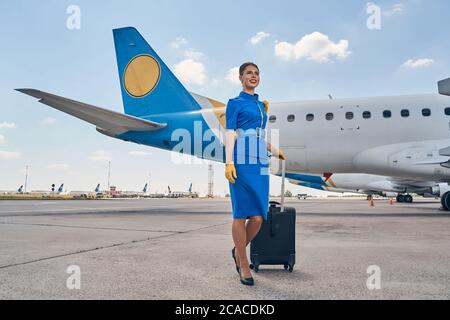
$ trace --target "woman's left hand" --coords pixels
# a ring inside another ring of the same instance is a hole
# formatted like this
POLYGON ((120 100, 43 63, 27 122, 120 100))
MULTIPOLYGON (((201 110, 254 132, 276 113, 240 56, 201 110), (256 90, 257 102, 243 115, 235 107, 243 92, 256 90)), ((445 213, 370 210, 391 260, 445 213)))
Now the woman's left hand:
POLYGON ((286 160, 286 157, 284 151, 281 149, 279 149, 278 152, 278 158, 282 160, 286 160))

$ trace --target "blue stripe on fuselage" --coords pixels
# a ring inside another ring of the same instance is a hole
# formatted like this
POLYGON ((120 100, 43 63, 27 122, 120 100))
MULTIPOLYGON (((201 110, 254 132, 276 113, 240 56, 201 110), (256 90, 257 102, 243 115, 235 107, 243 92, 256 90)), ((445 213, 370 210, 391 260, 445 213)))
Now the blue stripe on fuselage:
MULTIPOLYGON (((314 184, 322 185, 326 185, 321 176, 317 176, 300 174, 287 173, 285 174, 286 178, 294 180, 306 182, 314 184)), ((281 176, 281 174, 276 174, 279 176, 281 176)))
POLYGON ((299 186, 315 189, 325 191, 325 190, 322 185, 318 184, 310 183, 304 182, 306 183, 298 183, 299 186))

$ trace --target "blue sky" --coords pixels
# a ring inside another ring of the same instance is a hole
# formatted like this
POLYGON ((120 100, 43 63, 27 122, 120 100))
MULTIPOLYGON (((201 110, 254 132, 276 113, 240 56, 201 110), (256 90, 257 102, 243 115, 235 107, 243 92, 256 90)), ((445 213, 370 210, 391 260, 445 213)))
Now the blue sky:
MULTIPOLYGON (((171 164, 170 153, 109 138, 98 134, 94 127, 43 105, 12 89, 28 87, 39 89, 117 111, 123 112, 111 29, 135 25, 170 68, 179 74, 187 89, 225 102, 239 93, 240 85, 228 79, 231 70, 247 60, 255 61, 261 69, 262 81, 258 91, 262 98, 272 101, 287 101, 324 98, 330 93, 335 97, 353 97, 436 92, 436 81, 450 76, 450 42, 447 35, 450 28, 450 3, 446 1, 371 1, 381 9, 381 30, 368 30, 367 23, 367 1, 222 1, 76 1, 1 1, 0 6, 1 67, 0 88, 0 190, 12 190, 23 184, 25 165, 30 165, 29 190, 48 189, 51 183, 65 183, 68 190, 90 190, 99 182, 105 188, 107 180, 107 158, 112 162, 111 183, 124 190, 139 190, 151 174, 151 192, 163 192, 170 183, 172 190, 186 190, 192 181, 196 191, 207 192, 207 165, 184 166, 171 164), (70 15, 65 12, 70 5, 77 5, 81 11, 81 29, 69 30, 65 24, 70 15), (258 43, 250 42, 259 32, 262 36, 258 43), (322 44, 322 51, 317 51, 317 44, 322 44)), ((215 164, 215 192, 222 195, 229 190, 223 175, 223 165, 215 164)), ((279 193, 279 178, 271 178, 271 193, 279 193)), ((300 188, 289 186, 294 192, 304 192, 300 188)))

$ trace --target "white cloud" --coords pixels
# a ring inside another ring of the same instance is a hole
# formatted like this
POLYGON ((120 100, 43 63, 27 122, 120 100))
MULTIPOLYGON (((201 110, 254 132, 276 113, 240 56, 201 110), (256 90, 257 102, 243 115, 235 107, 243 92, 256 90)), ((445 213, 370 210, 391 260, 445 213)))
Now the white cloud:
POLYGON ((201 85, 205 82, 206 78, 205 69, 203 64, 195 61, 191 59, 187 59, 182 61, 174 66, 174 71, 177 77, 183 82, 188 84, 191 83, 201 85))
POLYGON ((68 169, 70 166, 67 164, 51 164, 47 166, 48 169, 52 169, 63 170, 68 169))
POLYGON ((15 123, 11 123, 4 122, 0 123, 0 129, 6 128, 7 129, 14 129, 16 128, 16 124, 15 123))
POLYGON ((21 154, 17 152, 13 152, 5 151, 0 150, 0 159, 7 159, 5 160, 13 159, 17 159, 21 158, 21 154))
POLYGON ((184 53, 184 56, 188 59, 197 60, 201 60, 204 56, 204 54, 203 53, 192 48, 188 48, 184 53))
POLYGON ((389 10, 383 11, 383 15, 387 17, 393 16, 394 15, 398 15, 403 13, 405 9, 405 6, 402 4, 396 4, 391 8, 389 10))
POLYGON ((105 162, 113 160, 110 153, 105 151, 100 150, 98 151, 93 152, 89 158, 89 160, 99 162, 105 162))
POLYGON ((232 67, 228 72, 227 77, 226 75, 226 80, 234 84, 241 84, 240 80, 239 79, 239 67, 232 67))
POLYGON ((0 135, 0 144, 4 144, 8 142, 7 141, 6 138, 2 135, 0 135))
POLYGON ((187 39, 181 37, 177 37, 171 44, 172 48, 177 49, 184 45, 188 44, 188 43, 187 39))
POLYGON ((297 43, 281 42, 276 42, 275 49, 275 55, 284 60, 299 60, 304 58, 310 60, 321 63, 328 62, 332 62, 332 58, 345 59, 352 53, 348 50, 349 44, 348 40, 340 40, 337 44, 330 40, 328 36, 316 31, 301 38, 297 43))
POLYGON ((286 60, 291 60, 293 57, 294 59, 294 45, 291 44, 287 42, 277 42, 275 46, 275 55, 280 58, 286 60))
POLYGON ((432 59, 425 58, 423 59, 419 59, 415 60, 411 59, 408 60, 401 66, 406 68, 413 69, 427 67, 431 66, 435 61, 432 59))
POLYGON ((52 125, 56 123, 56 119, 51 117, 48 117, 40 121, 40 124, 43 125, 52 125))
POLYGON ((134 156, 142 157, 145 156, 149 156, 153 153, 142 151, 128 151, 129 155, 134 156))
POLYGON ((251 38, 250 41, 252 45, 255 45, 262 41, 264 39, 270 36, 270 34, 268 33, 263 32, 259 32, 251 38))

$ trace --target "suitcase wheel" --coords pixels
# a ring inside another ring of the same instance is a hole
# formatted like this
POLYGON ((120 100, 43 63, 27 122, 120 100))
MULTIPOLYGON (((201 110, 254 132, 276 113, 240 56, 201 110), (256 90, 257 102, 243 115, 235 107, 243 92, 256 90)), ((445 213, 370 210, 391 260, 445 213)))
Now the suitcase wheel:
POLYGON ((250 269, 253 270, 257 273, 259 270, 259 265, 255 267, 255 265, 251 263, 249 266, 250 269))
POLYGON ((293 271, 293 266, 289 265, 284 265, 284 270, 288 271, 292 273, 293 271))

